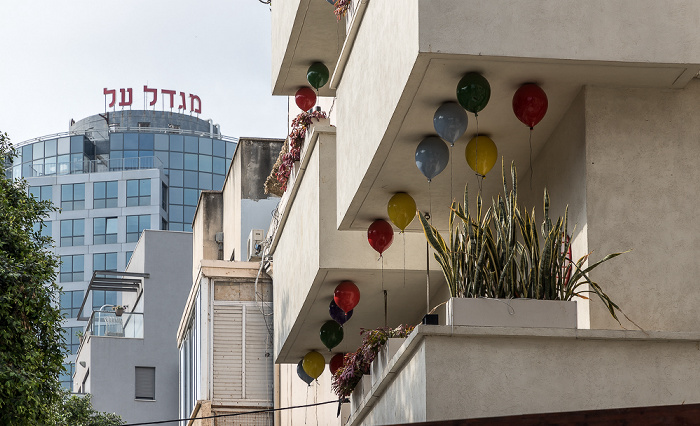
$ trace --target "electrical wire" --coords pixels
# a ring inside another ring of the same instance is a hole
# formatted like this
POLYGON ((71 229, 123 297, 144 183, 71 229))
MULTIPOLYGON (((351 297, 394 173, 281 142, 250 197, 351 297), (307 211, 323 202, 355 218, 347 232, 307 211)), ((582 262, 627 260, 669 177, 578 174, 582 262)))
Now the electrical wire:
MULTIPOLYGON (((335 400, 317 403, 302 405, 286 407, 268 409, 244 412, 198 417, 193 420, 199 420, 226 417, 232 417, 244 415, 256 414, 280 411, 324 405, 335 403, 345 403, 349 401, 347 400, 335 400)), ((139 426, 170 423, 192 420, 189 418, 182 418, 180 419, 165 420, 157 421, 125 424, 122 426, 139 426)))

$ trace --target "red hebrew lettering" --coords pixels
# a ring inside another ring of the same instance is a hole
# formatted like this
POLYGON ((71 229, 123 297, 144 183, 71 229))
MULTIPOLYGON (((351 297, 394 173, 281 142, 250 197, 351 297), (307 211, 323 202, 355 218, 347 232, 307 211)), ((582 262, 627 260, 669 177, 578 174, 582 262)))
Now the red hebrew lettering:
POLYGON ((133 97, 132 88, 129 88, 125 89, 120 89, 121 96, 121 100, 119 104, 119 106, 131 106, 132 104, 133 97), (129 96, 129 100, 127 102, 125 94, 128 92, 129 96))
POLYGON ((174 106, 174 96, 176 92, 177 91, 171 90, 161 89, 161 93, 165 95, 165 94, 170 95, 170 108, 172 109, 174 106))
POLYGON ((186 109, 186 97, 184 92, 180 92, 181 100, 181 105, 177 108, 180 109, 186 109))
POLYGON ((110 89, 104 88, 103 93, 105 96, 109 94, 113 95, 112 96, 112 99, 108 106, 112 108, 115 104, 116 100, 116 90, 114 89, 110 89))
POLYGON ((190 94, 189 96, 191 101, 191 105, 190 110, 198 114, 202 113, 201 112, 201 102, 200 98, 196 95, 190 94), (197 102, 197 108, 194 107, 195 99, 197 102))
POLYGON ((148 85, 145 85, 144 88, 144 92, 147 93, 152 93, 153 95, 153 99, 149 104, 149 106, 152 106, 156 104, 157 100, 157 95, 158 89, 151 89, 146 86, 148 85))

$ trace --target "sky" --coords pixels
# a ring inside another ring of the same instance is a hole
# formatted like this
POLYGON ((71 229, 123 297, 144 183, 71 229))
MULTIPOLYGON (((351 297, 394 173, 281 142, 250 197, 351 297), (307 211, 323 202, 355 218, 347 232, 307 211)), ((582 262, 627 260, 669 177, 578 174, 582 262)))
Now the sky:
POLYGON ((161 110, 161 89, 175 90, 186 94, 189 114, 189 93, 201 98, 201 118, 220 124, 222 135, 238 137, 286 137, 287 98, 271 95, 270 46, 270 8, 256 0, 29 0, 16 1, 2 0, 0 4, 0 131, 7 132, 15 144, 35 137, 68 131, 69 121, 105 112, 104 88, 116 89, 119 104, 119 88, 133 88, 133 109, 144 109, 144 85, 159 89, 157 109, 161 110))

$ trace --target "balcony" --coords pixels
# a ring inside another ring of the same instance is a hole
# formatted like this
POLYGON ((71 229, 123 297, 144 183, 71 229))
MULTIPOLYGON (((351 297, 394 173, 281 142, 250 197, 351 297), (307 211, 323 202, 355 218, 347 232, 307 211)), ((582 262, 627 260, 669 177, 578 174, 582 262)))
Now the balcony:
POLYGON ((163 165, 160 159, 154 156, 144 156, 142 157, 120 158, 109 159, 87 160, 68 162, 55 162, 55 158, 47 158, 45 163, 44 160, 23 163, 13 167, 13 176, 16 178, 22 177, 26 178, 43 176, 77 174, 148 169, 163 169, 163 165), (47 160, 54 160, 52 163, 47 160))
POLYGON ((117 315, 114 310, 100 310, 93 311, 86 327, 85 337, 91 336, 102 337, 116 337, 138 339, 142 339, 144 335, 144 326, 143 313, 133 312, 125 312, 121 315, 117 315))

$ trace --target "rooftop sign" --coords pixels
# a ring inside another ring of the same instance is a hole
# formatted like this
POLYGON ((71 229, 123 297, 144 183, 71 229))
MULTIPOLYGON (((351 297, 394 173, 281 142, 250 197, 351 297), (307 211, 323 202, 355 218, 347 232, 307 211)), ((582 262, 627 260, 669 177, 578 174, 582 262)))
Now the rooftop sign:
MULTIPOLYGON (((160 89, 161 96, 161 102, 164 110, 166 108, 165 103, 169 100, 169 107, 172 111, 175 105, 177 92, 176 90, 160 89)), ((153 106, 157 104, 159 90, 154 88, 149 88, 146 84, 143 89, 144 95, 144 105, 148 102, 148 106, 153 106)), ((122 107, 127 106, 131 106, 133 101, 133 88, 119 88, 120 98, 118 106, 122 107)), ((104 88, 103 93, 105 97, 105 104, 110 108, 115 107, 117 100, 117 89, 112 89, 104 88), (111 95, 109 104, 106 103, 111 95)), ((197 95, 189 94, 189 111, 197 114, 201 114, 201 100, 197 95)), ((179 92, 178 101, 178 110, 187 110, 187 98, 185 92, 179 92)))

